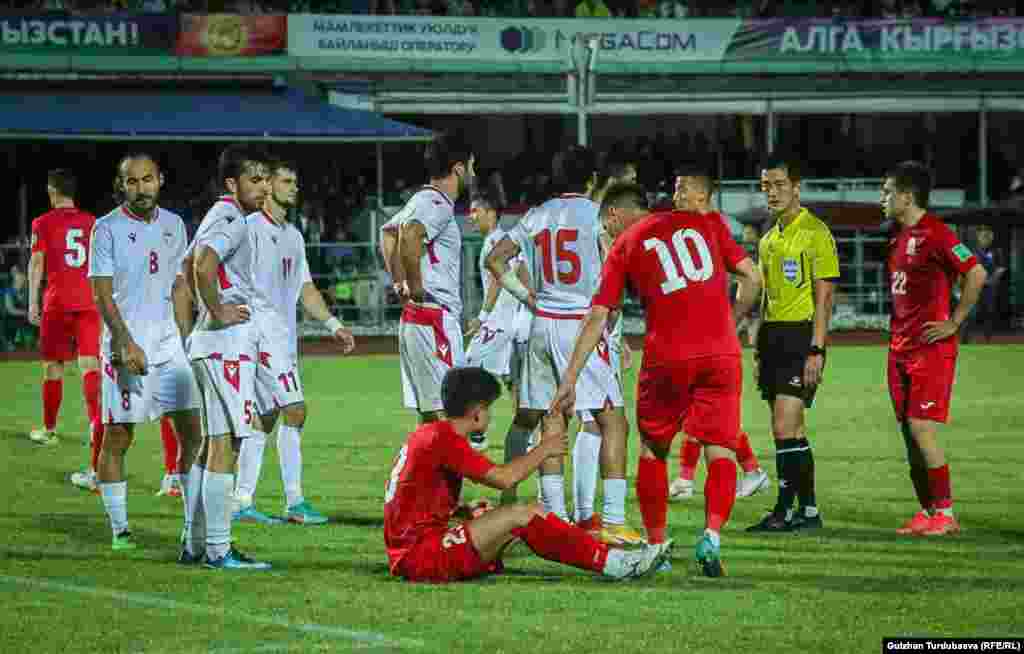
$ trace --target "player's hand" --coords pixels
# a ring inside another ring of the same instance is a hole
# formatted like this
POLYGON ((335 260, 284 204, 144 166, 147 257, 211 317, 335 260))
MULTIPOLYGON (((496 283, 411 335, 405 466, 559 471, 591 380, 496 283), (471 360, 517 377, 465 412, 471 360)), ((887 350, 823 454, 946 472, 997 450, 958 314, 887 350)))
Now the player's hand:
POLYGON ((624 343, 622 350, 622 364, 625 370, 630 371, 632 370, 634 363, 634 356, 632 350, 629 346, 624 343))
POLYGON ((821 382, 823 377, 823 371, 825 363, 825 359, 824 355, 818 354, 809 354, 806 359, 803 380, 804 388, 810 388, 818 386, 821 382))
POLYGON ((532 289, 529 289, 529 294, 525 303, 531 312, 536 313, 538 309, 536 292, 532 289))
POLYGON ((251 310, 249 306, 242 304, 222 304, 217 312, 214 316, 215 320, 223 327, 227 327, 243 323, 248 322, 251 317, 251 310))
POLYGON ((481 499, 472 504, 469 508, 469 515, 471 519, 476 519, 490 511, 494 510, 495 506, 487 499, 481 499))
POLYGON ((548 456, 563 456, 569 451, 568 436, 564 414, 560 411, 550 411, 542 418, 542 429, 540 446, 546 448, 548 456))
POLYGON ((129 340, 124 346, 119 349, 120 353, 120 365, 133 375, 147 375, 147 361, 144 351, 133 340, 129 340))
POLYGON ((473 318, 468 323, 465 335, 466 339, 471 339, 479 330, 481 326, 479 319, 473 318))
POLYGON ((572 412, 574 408, 576 399, 575 392, 575 380, 564 380, 558 388, 554 398, 549 408, 550 413, 567 414, 572 412))
POLYGON ((337 342, 341 344, 343 354, 348 354, 352 352, 355 346, 354 336, 351 330, 347 328, 341 328, 334 332, 333 337, 337 342))
POLYGON ((33 305, 29 307, 28 315, 28 319, 29 323, 35 326, 40 326, 41 322, 41 312, 38 306, 33 305))
POLYGON ((926 322, 924 325, 923 338, 926 343, 930 344, 951 337, 959 331, 958 326, 951 320, 939 321, 926 322))
POLYGON ((404 304, 409 301, 410 295, 408 286, 405 281, 394 283, 392 288, 399 301, 400 304, 404 304))

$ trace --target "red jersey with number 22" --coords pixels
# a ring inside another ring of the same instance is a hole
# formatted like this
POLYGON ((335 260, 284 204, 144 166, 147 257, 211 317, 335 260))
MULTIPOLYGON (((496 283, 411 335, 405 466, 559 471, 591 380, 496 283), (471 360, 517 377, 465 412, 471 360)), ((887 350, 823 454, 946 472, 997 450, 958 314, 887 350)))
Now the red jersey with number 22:
POLYGON ((96 221, 95 216, 77 208, 55 208, 37 218, 32 223, 32 252, 43 252, 46 283, 42 311, 73 311, 96 310, 87 276, 89 250, 92 231, 96 221))
MULTIPOLYGON (((951 313, 950 300, 952 287, 956 279, 978 263, 974 255, 940 219, 931 214, 925 214, 913 227, 904 227, 890 243, 889 266, 892 305, 890 349, 894 352, 904 352, 927 346, 922 336, 926 322, 949 320, 951 313)), ((935 344, 944 354, 954 354, 958 351, 956 334, 935 344)))
POLYGON ((440 421, 421 426, 411 434, 397 456, 386 487, 384 511, 385 542, 392 572, 401 560, 425 534, 446 529, 454 511, 458 509, 463 477, 480 482, 496 464, 471 448, 467 438, 457 433, 449 421, 440 421))
POLYGON ((604 265, 599 289, 592 304, 617 309, 621 304, 627 281, 639 296, 646 310, 645 367, 670 365, 693 358, 741 354, 728 294, 728 272, 735 272, 737 264, 750 256, 734 241, 720 215, 678 211, 654 214, 633 225, 617 239, 604 265))

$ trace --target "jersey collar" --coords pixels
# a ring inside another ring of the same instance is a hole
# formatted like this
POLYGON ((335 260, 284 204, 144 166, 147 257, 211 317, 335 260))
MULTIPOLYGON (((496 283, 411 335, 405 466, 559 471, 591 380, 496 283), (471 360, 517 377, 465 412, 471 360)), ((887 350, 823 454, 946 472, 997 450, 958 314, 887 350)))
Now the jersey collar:
POLYGON ((240 206, 234 198, 229 195, 223 195, 218 198, 218 201, 222 201, 232 205, 240 210, 240 206))
POLYGON ((442 190, 433 185, 427 184, 422 187, 421 190, 431 190, 437 193, 443 197, 447 201, 450 206, 454 208, 454 203, 452 199, 442 190))
POLYGON ((271 226, 280 229, 284 229, 285 223, 278 224, 273 218, 265 209, 261 208, 259 212, 271 226))
POLYGON ((801 222, 809 213, 808 208, 801 206, 800 210, 797 215, 789 225, 784 230, 781 219, 776 219, 775 228, 781 236, 784 232, 793 228, 801 222))

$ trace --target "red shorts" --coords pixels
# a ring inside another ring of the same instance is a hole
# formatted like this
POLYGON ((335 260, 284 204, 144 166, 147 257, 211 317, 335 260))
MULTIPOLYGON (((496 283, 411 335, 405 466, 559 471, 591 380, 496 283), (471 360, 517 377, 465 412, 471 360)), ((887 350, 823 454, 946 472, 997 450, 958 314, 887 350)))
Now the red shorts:
POLYGON ((904 353, 888 352, 888 383, 890 395, 897 418, 902 421, 909 418, 928 420, 941 423, 947 423, 953 384, 955 377, 956 355, 933 348, 920 348, 904 353))
POLYGON ((95 310, 71 311, 47 310, 42 313, 40 328, 40 353, 43 361, 66 361, 74 358, 76 348, 78 357, 98 357, 99 353, 101 321, 99 312, 95 310))
POLYGON ((676 434, 682 431, 700 443, 716 445, 734 450, 738 447, 740 424, 742 384, 742 366, 740 356, 713 356, 687 360, 674 366, 654 366, 642 368, 639 378, 636 409, 638 426, 643 436, 659 444, 670 445, 676 434))
POLYGON ((393 570, 394 574, 414 582, 443 583, 470 579, 501 571, 502 567, 500 560, 489 563, 483 561, 472 542, 469 533, 468 522, 442 531, 436 531, 424 535, 409 552, 405 554, 393 570))

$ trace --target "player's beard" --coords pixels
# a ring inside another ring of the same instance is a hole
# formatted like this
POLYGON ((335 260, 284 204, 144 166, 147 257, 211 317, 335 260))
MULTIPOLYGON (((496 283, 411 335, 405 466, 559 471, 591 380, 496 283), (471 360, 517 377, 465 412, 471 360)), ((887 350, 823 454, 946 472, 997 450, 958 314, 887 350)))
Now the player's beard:
POLYGON ((130 210, 137 215, 142 215, 150 213, 157 205, 157 196, 142 196, 140 195, 130 199, 127 203, 130 210))

